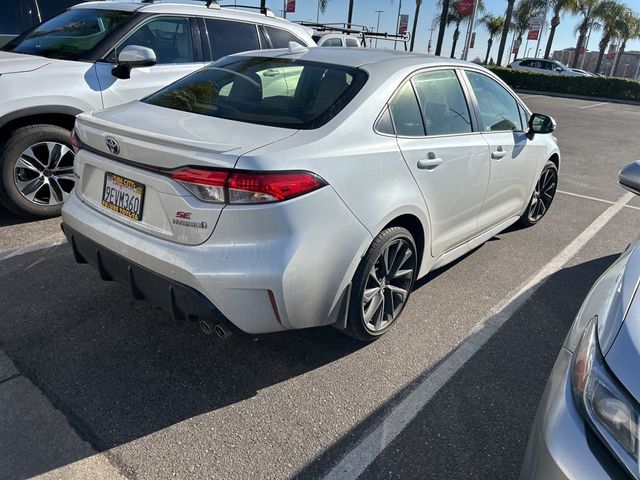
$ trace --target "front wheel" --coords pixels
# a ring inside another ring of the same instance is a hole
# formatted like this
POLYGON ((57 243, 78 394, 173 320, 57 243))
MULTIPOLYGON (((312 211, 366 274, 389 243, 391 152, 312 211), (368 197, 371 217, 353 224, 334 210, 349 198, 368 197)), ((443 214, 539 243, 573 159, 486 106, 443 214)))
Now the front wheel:
POLYGON ((21 215, 35 217, 51 217, 59 215, 64 201, 73 190, 75 183, 73 168, 75 156, 70 144, 70 133, 67 129, 53 125, 40 124, 20 127, 9 134, 0 152, 0 203, 7 208, 21 215))
POLYGON ((403 227, 391 227, 383 231, 376 237, 363 258, 354 276, 350 301, 347 327, 344 333, 363 341, 372 341, 386 333, 400 316, 408 300, 417 274, 418 260, 415 242, 410 232, 403 227))
POLYGON ((558 177, 558 168, 552 161, 548 161, 543 170, 537 183, 527 208, 522 216, 519 220, 520 225, 526 227, 532 226, 538 223, 547 213, 554 199, 557 187, 558 177))

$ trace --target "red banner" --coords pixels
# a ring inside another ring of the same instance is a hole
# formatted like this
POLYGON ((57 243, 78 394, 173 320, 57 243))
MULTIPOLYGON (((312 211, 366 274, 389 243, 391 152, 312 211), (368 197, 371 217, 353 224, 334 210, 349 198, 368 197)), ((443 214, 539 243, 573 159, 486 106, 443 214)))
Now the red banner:
POLYGON ((538 40, 540 31, 539 29, 530 29, 528 33, 528 35, 527 39, 530 40, 538 40))
POLYGON ((474 0, 458 0, 456 4, 456 11, 458 15, 468 15, 472 14, 474 5, 474 0))
POLYGON ((286 12, 289 13, 295 13, 296 9, 296 0, 288 0, 286 6, 286 12))
POLYGON ((399 27, 398 34, 400 35, 404 35, 407 33, 409 16, 408 14, 401 14, 400 17, 399 27))

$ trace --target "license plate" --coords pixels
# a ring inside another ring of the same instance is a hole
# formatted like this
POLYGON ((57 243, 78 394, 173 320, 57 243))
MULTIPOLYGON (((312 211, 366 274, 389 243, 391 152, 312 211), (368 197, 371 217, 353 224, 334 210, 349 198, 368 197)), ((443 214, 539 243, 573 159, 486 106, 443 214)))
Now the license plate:
POLYGON ((144 199, 145 185, 110 172, 106 172, 101 203, 105 207, 120 214, 137 221, 141 221, 144 199))

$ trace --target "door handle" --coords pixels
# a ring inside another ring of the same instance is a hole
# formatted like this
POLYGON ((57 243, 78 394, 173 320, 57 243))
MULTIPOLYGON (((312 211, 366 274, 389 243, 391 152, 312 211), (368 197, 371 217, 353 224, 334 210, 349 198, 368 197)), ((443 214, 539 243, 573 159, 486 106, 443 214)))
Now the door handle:
POLYGON ((418 160, 417 164, 417 168, 420 169, 433 170, 438 166, 443 163, 443 159, 436 157, 433 152, 429 152, 426 159, 422 159, 418 160))
POLYGON ((502 159, 506 154, 506 152, 504 151, 502 146, 498 146, 496 150, 491 152, 491 158, 494 159, 502 159))

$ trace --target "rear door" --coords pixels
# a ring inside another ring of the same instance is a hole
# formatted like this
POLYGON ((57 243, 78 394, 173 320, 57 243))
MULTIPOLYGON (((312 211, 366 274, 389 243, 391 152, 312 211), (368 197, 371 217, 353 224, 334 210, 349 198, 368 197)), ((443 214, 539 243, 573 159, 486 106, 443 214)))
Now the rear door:
POLYGON ((394 127, 402 154, 424 196, 429 212, 432 234, 432 255, 436 257, 470 239, 477 232, 477 220, 489 180, 489 148, 482 134, 475 132, 472 118, 458 74, 455 69, 437 69, 417 73, 400 88, 389 104, 394 127))
POLYGON ((209 49, 209 58, 214 61, 227 55, 248 51, 260 49, 260 44, 257 25, 252 23, 218 19, 204 19, 206 30, 205 35, 207 40, 206 44, 209 49))
POLYGON ((502 221, 519 214, 528 202, 538 161, 543 152, 543 145, 535 140, 529 140, 526 133, 526 119, 516 99, 509 91, 488 75, 480 72, 467 70, 465 73, 475 98, 483 134, 490 147, 491 174, 485 201, 479 217, 478 227, 480 232, 486 230, 502 221))
POLYGON ((200 42, 195 19, 181 16, 163 16, 153 18, 138 26, 115 47, 107 56, 105 60, 95 64, 103 97, 104 108, 109 107, 144 97, 204 66, 200 42), (126 45, 136 45, 151 48, 156 54, 157 64, 151 67, 135 68, 131 70, 131 79, 119 79, 112 75, 111 71, 117 62, 117 56, 126 45))

